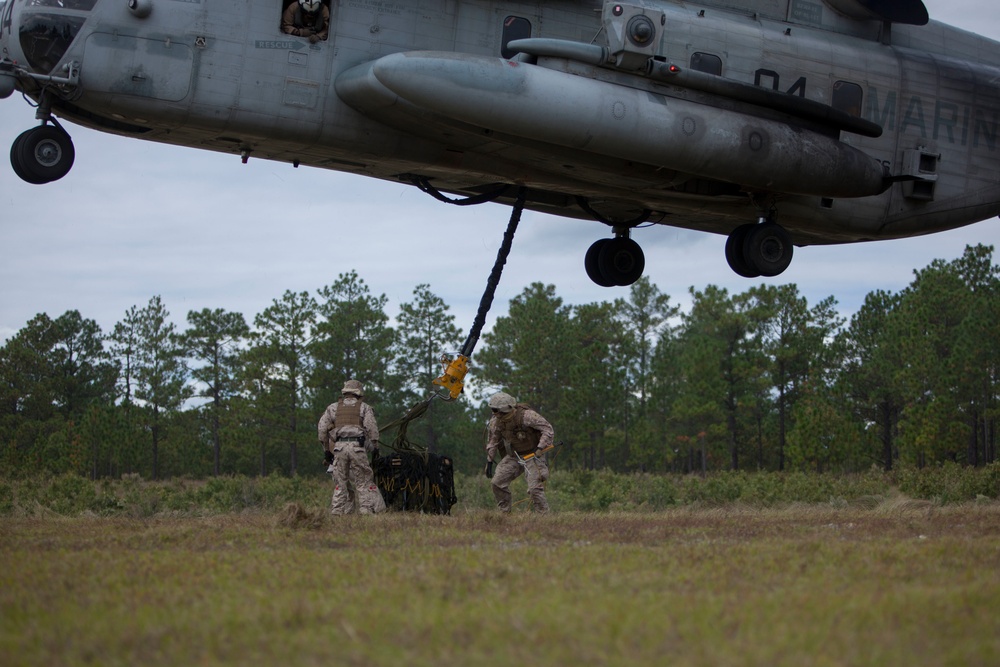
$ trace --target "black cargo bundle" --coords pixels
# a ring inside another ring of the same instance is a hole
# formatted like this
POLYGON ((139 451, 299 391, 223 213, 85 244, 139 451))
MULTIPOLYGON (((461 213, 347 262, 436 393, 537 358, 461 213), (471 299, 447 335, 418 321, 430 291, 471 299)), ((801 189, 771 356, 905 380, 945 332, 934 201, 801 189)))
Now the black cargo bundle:
POLYGON ((375 480, 389 510, 418 511, 437 514, 450 514, 450 509, 457 501, 454 486, 453 464, 451 458, 431 453, 423 453, 403 451, 393 453, 388 456, 377 456, 373 462, 375 480))

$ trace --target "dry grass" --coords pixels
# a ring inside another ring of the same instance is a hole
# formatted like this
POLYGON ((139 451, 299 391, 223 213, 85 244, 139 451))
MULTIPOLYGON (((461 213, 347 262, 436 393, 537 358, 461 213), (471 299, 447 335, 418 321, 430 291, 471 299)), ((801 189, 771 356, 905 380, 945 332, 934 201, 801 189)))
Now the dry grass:
POLYGON ((291 504, 279 512, 186 517, 116 518, 43 516, 0 519, 0 665, 516 665, 1000 665, 1000 502, 942 506, 899 498, 837 508, 825 505, 761 509, 742 505, 652 513, 556 513, 546 516, 470 511, 448 517, 402 514, 330 518, 324 509, 291 504))
POLYGON ((312 511, 308 510, 299 503, 293 503, 287 504, 279 514, 276 521, 277 525, 283 527, 297 529, 303 528, 314 529, 318 529, 322 527, 324 523, 325 513, 321 511, 317 510, 312 511))

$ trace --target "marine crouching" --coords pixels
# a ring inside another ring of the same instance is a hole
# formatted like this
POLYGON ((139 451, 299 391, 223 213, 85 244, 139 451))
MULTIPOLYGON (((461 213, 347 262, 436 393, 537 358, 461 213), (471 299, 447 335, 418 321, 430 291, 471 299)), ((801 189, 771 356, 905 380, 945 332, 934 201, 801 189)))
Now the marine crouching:
POLYGON ((535 512, 545 513, 550 510, 545 496, 544 484, 550 476, 544 452, 553 447, 554 430, 550 423, 538 413, 526 405, 518 403, 510 394, 500 392, 488 399, 492 415, 488 426, 487 455, 487 476, 491 476, 492 490, 498 507, 502 512, 509 513, 512 507, 510 485, 521 473, 525 475, 529 495, 535 512), (492 472, 492 464, 497 461, 496 470, 492 472))

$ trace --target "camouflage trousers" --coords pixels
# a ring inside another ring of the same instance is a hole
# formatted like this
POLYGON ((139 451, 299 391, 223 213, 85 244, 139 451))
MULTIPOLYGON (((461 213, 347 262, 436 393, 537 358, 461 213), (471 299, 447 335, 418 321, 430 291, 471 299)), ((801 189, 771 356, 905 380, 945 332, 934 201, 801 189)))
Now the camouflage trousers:
POLYGON ((339 441, 334 443, 332 450, 334 455, 333 472, 334 489, 331 504, 331 514, 338 515, 353 513, 356 505, 360 514, 373 514, 385 511, 386 507, 381 494, 374 480, 374 474, 363 445, 352 441, 339 441), (351 498, 351 486, 355 492, 355 498, 351 498))
POLYGON ((544 455, 536 456, 522 464, 515 456, 505 455, 497 466, 492 481, 492 490, 499 510, 510 513, 512 505, 512 495, 509 489, 511 483, 522 474, 525 474, 528 490, 528 494, 532 502, 534 511, 544 513, 549 511, 549 506, 544 493, 544 482, 549 478, 549 471, 544 455))

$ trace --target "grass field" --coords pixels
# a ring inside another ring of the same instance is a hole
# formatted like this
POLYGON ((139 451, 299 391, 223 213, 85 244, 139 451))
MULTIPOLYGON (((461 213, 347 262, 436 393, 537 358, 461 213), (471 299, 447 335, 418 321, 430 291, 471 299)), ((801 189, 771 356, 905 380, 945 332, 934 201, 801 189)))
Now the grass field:
POLYGON ((759 510, 739 505, 710 509, 686 508, 642 514, 564 512, 540 516, 467 509, 449 517, 401 513, 333 520, 322 509, 290 505, 282 511, 134 518, 48 515, 0 517, 0 663, 4 665, 556 665, 925 665, 990 666, 1000 664, 1000 502, 944 505, 898 498, 867 506, 794 505, 759 510))

